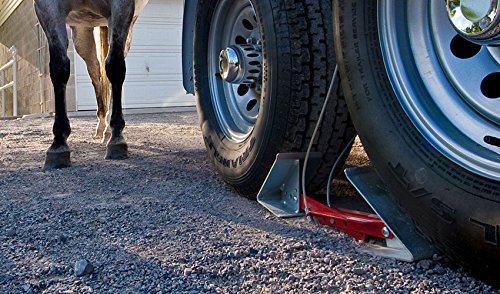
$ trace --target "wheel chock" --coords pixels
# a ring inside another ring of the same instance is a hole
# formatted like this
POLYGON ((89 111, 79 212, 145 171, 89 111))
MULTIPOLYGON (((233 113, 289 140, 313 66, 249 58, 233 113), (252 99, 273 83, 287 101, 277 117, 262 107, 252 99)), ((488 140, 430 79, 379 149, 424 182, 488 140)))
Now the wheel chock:
POLYGON ((393 198, 386 189, 384 184, 372 166, 360 167, 346 169, 345 173, 348 179, 364 199, 383 221, 396 238, 386 239, 387 247, 371 245, 364 249, 359 249, 363 252, 379 256, 391 257, 396 259, 410 262, 431 257, 438 252, 434 245, 422 235, 417 229, 413 221, 407 214, 402 211, 398 205, 393 202, 393 198))
MULTIPOLYGON (((278 153, 276 159, 257 196, 257 201, 277 217, 283 218, 287 218, 303 216, 304 214, 300 207, 300 176, 302 168, 301 162, 305 159, 305 153, 278 153)), ((308 170, 311 170, 320 164, 321 153, 311 153, 309 157, 308 170)))
MULTIPOLYGON (((314 199, 302 194, 300 177, 302 169, 302 162, 305 157, 305 153, 279 153, 257 196, 257 201, 276 216, 282 218, 306 216, 308 220, 324 225, 337 228, 358 240, 367 241, 372 238, 385 241, 386 246, 368 244, 359 251, 373 255, 411 262, 422 259, 432 257, 437 251, 433 245, 419 233, 413 222, 393 201, 384 184, 372 167, 349 168, 344 171, 349 180, 365 200, 377 214, 328 206, 314 199)), ((309 158, 308 171, 310 172, 319 166, 321 153, 312 153, 309 158)))

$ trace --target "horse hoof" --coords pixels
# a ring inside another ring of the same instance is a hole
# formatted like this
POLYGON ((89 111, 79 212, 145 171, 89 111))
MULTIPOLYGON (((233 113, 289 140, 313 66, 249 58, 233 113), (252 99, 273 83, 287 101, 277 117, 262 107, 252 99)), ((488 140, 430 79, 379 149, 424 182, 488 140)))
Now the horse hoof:
POLYGON ((124 142, 113 143, 110 141, 107 146, 107 151, 105 159, 110 160, 120 160, 128 158, 128 147, 126 143, 124 142))
POLYGON ((46 158, 44 166, 44 170, 59 169, 69 167, 71 166, 70 154, 71 152, 67 146, 61 146, 63 147, 55 148, 50 147, 46 154, 46 158))
POLYGON ((97 140, 99 140, 102 144, 106 143, 110 140, 111 134, 111 132, 103 132, 97 133, 96 131, 96 134, 92 136, 92 139, 97 140))
POLYGON ((111 132, 104 132, 102 136, 101 143, 103 143, 103 144, 109 141, 111 137, 111 132))

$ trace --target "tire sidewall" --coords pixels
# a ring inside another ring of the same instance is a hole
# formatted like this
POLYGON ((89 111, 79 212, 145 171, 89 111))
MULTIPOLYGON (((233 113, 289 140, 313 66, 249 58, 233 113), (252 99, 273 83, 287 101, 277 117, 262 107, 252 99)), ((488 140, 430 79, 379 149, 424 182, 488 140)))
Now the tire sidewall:
POLYGON ((344 78, 342 84, 352 119, 370 159, 397 202, 407 210, 427 236, 453 257, 464 260, 471 266, 499 269, 495 262, 500 261, 500 239, 495 244, 486 239, 484 226, 473 222, 478 221, 497 230, 500 224, 500 187, 499 183, 474 174, 451 162, 429 144, 409 120, 394 93, 384 66, 377 29, 377 0, 365 1, 347 0, 343 3, 345 11, 339 13, 339 0, 335 2, 334 19, 341 20, 335 23, 336 44, 341 74, 344 78), (472 255, 470 249, 476 251, 472 255))
MULTIPOLYGON (((265 157, 274 157, 279 151, 270 144, 272 133, 281 134, 285 131, 278 128, 283 125, 274 121, 277 101, 283 101, 284 97, 278 94, 276 90, 279 85, 278 74, 279 70, 278 49, 276 45, 274 24, 274 16, 271 12, 270 0, 255 0, 251 1, 261 27, 263 56, 262 91, 259 114, 254 128, 249 136, 242 142, 238 143, 227 139, 222 132, 217 120, 209 86, 208 67, 208 41, 210 37, 210 26, 217 3, 223 0, 208 0, 199 2, 194 35, 194 68, 196 99, 198 113, 204 141, 210 157, 219 173, 223 175, 224 179, 231 184, 236 185, 243 182, 250 177, 261 177, 266 175, 256 174, 258 163, 263 162, 272 162, 273 159, 265 159, 265 157), (265 154, 260 150, 266 150, 265 154)), ((288 79, 281 75, 280 79, 288 79)))

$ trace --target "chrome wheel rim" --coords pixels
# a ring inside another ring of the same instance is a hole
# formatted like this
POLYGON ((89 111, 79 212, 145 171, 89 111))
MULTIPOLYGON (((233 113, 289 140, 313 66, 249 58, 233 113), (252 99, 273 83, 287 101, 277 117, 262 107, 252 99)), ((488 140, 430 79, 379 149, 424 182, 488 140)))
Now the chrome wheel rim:
POLYGON ((500 47, 481 46, 470 42, 459 36, 452 26, 448 19, 446 7, 442 1, 416 1, 380 0, 378 6, 378 27, 383 58, 387 73, 397 98, 409 118, 426 140, 430 144, 446 157, 471 172, 495 180, 500 180, 500 47))
POLYGON ((228 82, 221 77, 221 57, 228 48, 236 46, 260 46, 260 33, 259 26, 255 12, 249 0, 220 0, 216 6, 211 23, 208 48, 208 63, 209 85, 216 118, 220 128, 227 139, 234 142, 242 142, 250 136, 256 124, 260 109, 262 86, 261 79, 254 79, 252 83, 247 82, 233 83, 228 82))

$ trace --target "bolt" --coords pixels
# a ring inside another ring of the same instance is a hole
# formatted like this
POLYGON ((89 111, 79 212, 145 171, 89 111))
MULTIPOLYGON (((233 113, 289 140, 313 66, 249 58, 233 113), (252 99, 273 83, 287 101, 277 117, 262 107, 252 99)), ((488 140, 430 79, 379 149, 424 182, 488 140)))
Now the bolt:
POLYGON ((390 232, 388 228, 384 226, 381 231, 383 236, 386 238, 389 238, 390 234, 390 232))
POLYGON ((330 224, 334 224, 335 223, 335 219, 334 218, 330 218, 330 224))

